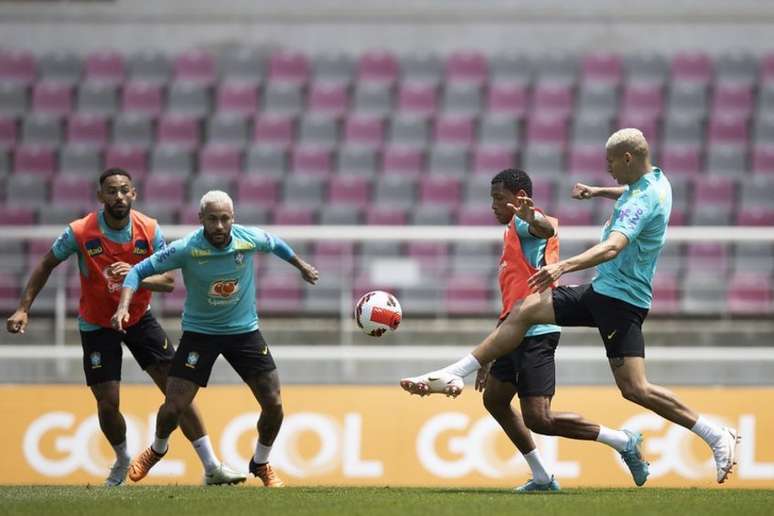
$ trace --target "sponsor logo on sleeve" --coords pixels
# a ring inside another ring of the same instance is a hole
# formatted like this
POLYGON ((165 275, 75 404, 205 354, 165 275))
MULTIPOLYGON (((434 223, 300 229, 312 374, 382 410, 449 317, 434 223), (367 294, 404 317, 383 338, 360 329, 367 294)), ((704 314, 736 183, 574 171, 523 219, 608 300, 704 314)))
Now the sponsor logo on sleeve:
POLYGON ((169 246, 162 251, 158 252, 156 256, 156 261, 160 264, 164 262, 168 259, 174 254, 176 253, 176 248, 173 246, 169 246))

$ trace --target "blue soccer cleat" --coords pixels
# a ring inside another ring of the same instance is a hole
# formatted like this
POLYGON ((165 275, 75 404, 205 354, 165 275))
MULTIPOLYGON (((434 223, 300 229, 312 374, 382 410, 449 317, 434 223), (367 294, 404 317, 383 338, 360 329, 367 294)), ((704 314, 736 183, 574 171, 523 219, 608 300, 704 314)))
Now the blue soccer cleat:
POLYGON ((530 479, 522 485, 515 488, 515 492, 519 493, 542 492, 553 492, 558 491, 561 489, 557 480, 552 476, 550 481, 544 484, 540 484, 534 481, 534 479, 530 479))
POLYGON ((649 474, 649 463, 643 459, 640 452, 640 448, 643 438, 641 433, 635 433, 624 429, 623 431, 628 435, 629 439, 626 447, 620 454, 622 459, 629 469, 636 485, 640 486, 644 485, 649 474))

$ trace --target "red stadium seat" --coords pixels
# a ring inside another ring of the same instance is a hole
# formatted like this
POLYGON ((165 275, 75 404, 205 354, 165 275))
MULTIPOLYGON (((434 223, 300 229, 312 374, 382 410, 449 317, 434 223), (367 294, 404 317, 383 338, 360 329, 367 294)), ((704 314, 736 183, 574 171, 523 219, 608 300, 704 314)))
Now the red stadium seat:
POLYGON ((105 50, 92 53, 86 57, 84 74, 86 79, 114 83, 119 83, 123 81, 126 73, 123 55, 114 51, 105 50))

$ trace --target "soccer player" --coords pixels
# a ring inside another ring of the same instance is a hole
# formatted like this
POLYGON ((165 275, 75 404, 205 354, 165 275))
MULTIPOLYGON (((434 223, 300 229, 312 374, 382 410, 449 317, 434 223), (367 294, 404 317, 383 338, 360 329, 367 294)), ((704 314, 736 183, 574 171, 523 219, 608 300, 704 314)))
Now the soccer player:
MULTIPOLYGON (((166 245, 160 229, 155 220, 131 208, 137 195, 130 174, 121 169, 111 168, 100 174, 97 195, 104 208, 71 223, 35 268, 26 286, 17 310, 7 321, 7 330, 12 333, 24 333, 32 303, 47 281, 52 270, 73 254, 77 255, 80 272, 81 290, 79 309, 79 326, 83 351, 83 365, 87 383, 96 399, 100 428, 116 452, 116 459, 105 482, 106 487, 124 484, 131 458, 127 453, 125 420, 119 409, 119 397, 122 361, 122 340, 140 365, 163 392, 174 351, 165 333, 150 311, 151 291, 171 292, 174 287, 174 277, 165 274, 151 276, 145 279, 129 310, 124 334, 111 329, 111 317, 118 304, 123 279, 133 265, 166 245)), ((204 466, 206 484, 230 484, 242 482, 247 478, 218 462, 198 410, 192 405, 182 417, 183 432, 192 443, 204 466)))
POLYGON ((665 242, 672 200, 671 187, 664 173, 651 165, 648 143, 640 130, 627 127, 612 134, 606 144, 608 171, 621 187, 594 188, 579 184, 572 190, 575 198, 607 197, 616 200, 611 218, 603 229, 601 242, 579 255, 551 264, 547 264, 529 278, 528 285, 535 292, 513 306, 506 320, 463 359, 443 369, 401 381, 402 387, 409 392, 426 394, 439 392, 456 397, 464 387, 463 378, 493 360, 517 348, 522 342, 527 329, 536 324, 557 324, 561 326, 598 327, 616 383, 624 397, 694 432, 706 442, 713 452, 718 483, 724 483, 735 464, 736 449, 739 439, 735 429, 719 426, 702 417, 679 401, 672 392, 647 380, 644 361, 644 342, 641 327, 652 302, 652 281, 658 256, 665 242), (595 267, 597 272, 590 285, 550 288, 564 273, 595 267))
POLYGON ((201 198, 199 216, 202 227, 137 264, 127 273, 118 307, 112 319, 113 328, 121 332, 129 318, 130 302, 144 278, 181 268, 187 292, 182 321, 183 334, 170 371, 165 401, 159 410, 153 444, 135 458, 130 467, 129 476, 133 481, 140 481, 167 452, 169 436, 191 404, 200 387, 206 387, 215 359, 222 354, 252 391, 261 407, 261 415, 257 422, 258 440, 254 454, 249 463, 249 471, 269 487, 283 487, 284 483, 267 463, 270 451, 283 419, 283 411, 278 373, 273 359, 259 329, 257 312, 253 258, 256 253, 272 253, 296 267, 305 281, 314 284, 320 276, 315 268, 299 258, 283 240, 260 229, 235 224, 233 201, 224 191, 210 191, 201 198))

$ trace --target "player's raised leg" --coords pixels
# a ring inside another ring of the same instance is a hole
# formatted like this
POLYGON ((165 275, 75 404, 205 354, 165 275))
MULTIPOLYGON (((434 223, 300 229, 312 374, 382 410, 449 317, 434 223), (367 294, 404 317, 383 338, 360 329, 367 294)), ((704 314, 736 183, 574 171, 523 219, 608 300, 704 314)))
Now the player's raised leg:
POLYGON ((611 358, 610 363, 616 383, 624 398, 648 409, 669 420, 690 430, 703 439, 712 450, 716 468, 716 478, 718 483, 724 483, 736 463, 736 449, 741 437, 734 428, 723 427, 714 423, 699 415, 685 405, 668 389, 650 383, 646 378, 644 357, 629 357, 611 358))
POLYGON ((476 371, 484 364, 488 363, 516 349, 523 340, 527 330, 535 324, 555 324, 550 288, 542 293, 532 294, 523 300, 514 304, 510 313, 503 323, 489 334, 472 352, 456 362, 441 369, 413 377, 404 378, 399 382, 402 388, 412 394, 424 395, 440 393, 455 397, 462 392, 464 385, 463 378, 476 371))

